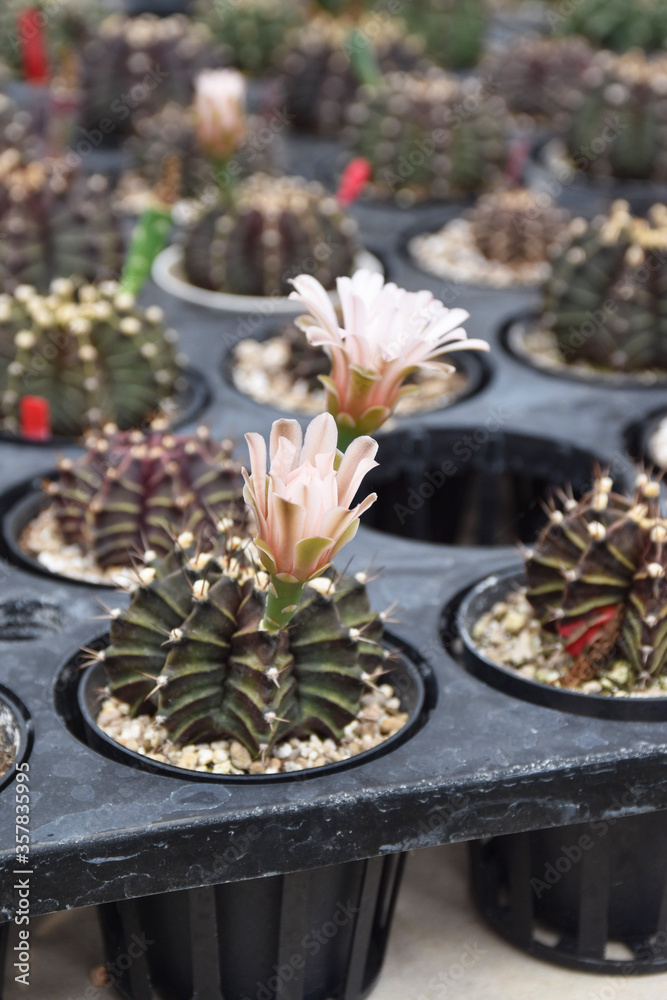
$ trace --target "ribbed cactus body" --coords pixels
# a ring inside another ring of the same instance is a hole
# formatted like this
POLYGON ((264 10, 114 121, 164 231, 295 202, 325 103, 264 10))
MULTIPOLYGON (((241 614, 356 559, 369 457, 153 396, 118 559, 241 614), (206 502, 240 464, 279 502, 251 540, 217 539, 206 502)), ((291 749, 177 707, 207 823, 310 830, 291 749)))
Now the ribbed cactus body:
POLYGON ((499 180, 507 153, 505 140, 506 110, 502 99, 485 92, 483 83, 473 80, 464 83, 440 70, 423 75, 400 73, 388 74, 378 85, 362 87, 348 112, 348 136, 355 154, 367 158, 373 166, 373 182, 380 197, 440 198, 458 198, 479 190, 499 180))
POLYGON ((265 582, 252 566, 247 543, 229 538, 217 558, 202 557, 185 541, 185 549, 148 565, 143 575, 145 582, 135 590, 129 608, 111 619, 111 644, 103 654, 111 694, 129 703, 133 712, 155 709, 175 742, 187 743, 228 737, 240 741, 254 757, 270 752, 277 741, 291 735, 319 734, 340 740, 344 726, 357 715, 365 676, 382 667, 387 657, 380 644, 383 630, 380 618, 371 611, 364 584, 354 577, 322 577, 316 585, 307 587, 290 627, 273 634, 260 629, 266 602, 265 582))
POLYGON ((114 213, 107 179, 100 175, 86 176, 70 169, 60 160, 28 160, 15 149, 9 149, 0 155, 0 241, 3 251, 0 257, 0 285, 5 292, 12 292, 19 284, 30 284, 44 293, 54 278, 71 278, 99 281, 118 277, 124 257, 124 243, 119 222, 114 213))
POLYGON ((525 36, 520 38, 507 49, 493 52, 487 57, 481 69, 482 75, 495 83, 499 95, 503 97, 511 113, 530 116, 538 121, 560 126, 567 122, 569 114, 577 102, 584 72, 591 63, 594 53, 582 38, 546 38, 525 36))
POLYGON ((625 0, 585 0, 580 3, 569 5, 566 9, 567 16, 563 19, 557 7, 553 19, 554 28, 564 33, 582 35, 592 42, 596 47, 621 51, 636 47, 651 51, 663 49, 667 40, 667 8, 662 0, 641 0, 635 3, 629 3, 625 0))
POLYGON ((309 184, 298 178, 275 178, 262 174, 251 176, 237 191, 233 205, 228 208, 221 204, 206 211, 189 233, 184 250, 185 271, 189 280, 200 287, 241 295, 287 295, 293 289, 288 280, 302 273, 311 273, 327 288, 333 288, 336 277, 351 273, 356 249, 356 223, 342 212, 335 199, 318 184, 309 184))
POLYGON ((0 295, 0 424, 4 430, 19 432, 19 402, 24 395, 43 396, 50 403, 52 431, 56 435, 75 436, 111 421, 123 429, 136 427, 159 413, 161 406, 178 388, 181 371, 175 348, 175 333, 165 330, 161 310, 154 306, 144 311, 137 309, 131 296, 119 293, 117 283, 78 287, 67 279, 58 279, 48 295, 39 295, 32 287, 21 285, 13 296, 0 295))
POLYGON ((291 30, 301 25, 305 19, 305 7, 294 0, 245 0, 240 4, 212 4, 207 0, 200 0, 196 8, 197 14, 210 29, 224 56, 230 64, 251 74, 262 74, 277 68, 285 51, 285 36, 291 30))
POLYGON ((196 531, 199 536, 214 535, 219 518, 227 517, 239 523, 245 520, 245 509, 241 497, 242 485, 239 468, 232 460, 229 446, 212 441, 207 431, 202 427, 196 435, 177 435, 155 431, 145 435, 139 431, 105 433, 90 440, 88 454, 75 461, 64 459, 59 466, 59 479, 47 485, 64 541, 93 552, 99 567, 132 565, 133 557, 148 549, 162 556, 173 549, 173 537, 185 530, 196 531))
MULTIPOLYGON (((182 197, 198 198, 210 189, 224 182, 224 177, 217 177, 215 164, 202 153, 197 138, 194 111, 171 102, 154 115, 142 118, 136 124, 136 133, 127 141, 126 146, 140 175, 148 185, 155 186, 162 178, 166 163, 173 158, 178 166, 182 197)), ((258 171, 269 172, 274 168, 276 148, 280 141, 276 133, 272 131, 268 143, 262 131, 267 128, 265 121, 258 116, 250 116, 246 121, 247 135, 232 158, 235 182, 258 171)))
POLYGON ((606 52, 599 52, 583 77, 583 86, 578 105, 573 112, 566 138, 567 146, 575 166, 595 177, 609 177, 666 182, 667 175, 667 53, 648 58, 636 50, 623 55, 606 52))
POLYGON ((611 479, 599 474, 591 491, 579 502, 563 496, 561 505, 552 507, 549 522, 526 561, 527 595, 542 624, 559 633, 575 661, 564 686, 573 686, 594 676, 617 659, 629 663, 638 682, 663 674, 667 669, 667 524, 660 514, 659 483, 641 474, 635 494, 619 495, 612 492, 611 479))
POLYGON ((470 215, 470 225, 477 247, 490 260, 499 261, 508 265, 519 265, 527 263, 538 263, 548 260, 553 248, 565 237, 566 223, 566 214, 550 202, 546 203, 528 189, 512 189, 488 194, 481 197, 470 215))
MULTIPOLYGON (((343 16, 335 18, 322 15, 314 18, 303 28, 289 36, 289 49, 282 66, 287 112, 295 128, 324 135, 337 135, 344 123, 345 111, 361 82, 353 62, 355 22, 343 16)), ((371 39, 375 59, 381 72, 412 71, 425 66, 423 39, 417 35, 409 35, 403 21, 388 18, 386 14, 367 14, 358 24, 361 39, 371 39)))
POLYGON ((68 61, 76 58, 77 50, 102 18, 101 5, 87 0, 58 0, 57 4, 48 0, 32 0, 29 4, 22 0, 4 0, 0 14, 0 59, 16 76, 23 76, 23 52, 25 45, 29 45, 33 37, 32 31, 21 34, 18 27, 18 17, 29 8, 35 9, 39 16, 38 23, 42 33, 52 74, 68 69, 68 61))
POLYGON ((665 370, 667 366, 667 269, 665 258, 667 247, 667 210, 661 205, 654 206, 648 219, 632 218, 625 202, 615 202, 607 217, 596 218, 591 223, 575 220, 571 245, 554 260, 552 275, 543 288, 544 322, 556 335, 562 357, 566 362, 583 361, 601 368, 630 373, 650 369, 665 370))
POLYGON ((112 142, 130 135, 132 122, 154 113, 171 101, 189 106, 194 92, 194 80, 201 69, 221 67, 225 61, 205 25, 193 22, 182 14, 163 18, 148 14, 130 18, 119 14, 108 17, 81 50, 81 82, 84 99, 82 122, 86 129, 100 131, 100 142, 106 134, 112 142))
POLYGON ((485 0, 411 0, 401 11, 406 20, 409 30, 423 37, 426 43, 426 54, 440 67, 453 70, 465 69, 476 65, 481 53, 487 21, 485 0))

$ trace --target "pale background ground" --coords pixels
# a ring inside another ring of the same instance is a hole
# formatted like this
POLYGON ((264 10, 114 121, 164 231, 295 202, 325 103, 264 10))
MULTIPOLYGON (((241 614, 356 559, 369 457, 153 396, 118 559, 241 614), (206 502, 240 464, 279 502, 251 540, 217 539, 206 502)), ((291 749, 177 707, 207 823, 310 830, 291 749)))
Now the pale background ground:
MULTIPOLYGON (((409 859, 383 976, 371 996, 372 1000, 567 1000, 667 1000, 667 975, 633 978, 598 976, 569 972, 532 959, 507 945, 482 923, 470 903, 467 882, 466 850, 462 845, 419 851, 409 859), (459 960, 463 954, 477 956, 461 979, 459 960)), ((116 1000, 117 995, 111 988, 91 989, 90 971, 104 960, 94 910, 88 909, 47 916, 34 921, 32 939, 34 950, 30 988, 8 983, 4 1000, 116 1000)))

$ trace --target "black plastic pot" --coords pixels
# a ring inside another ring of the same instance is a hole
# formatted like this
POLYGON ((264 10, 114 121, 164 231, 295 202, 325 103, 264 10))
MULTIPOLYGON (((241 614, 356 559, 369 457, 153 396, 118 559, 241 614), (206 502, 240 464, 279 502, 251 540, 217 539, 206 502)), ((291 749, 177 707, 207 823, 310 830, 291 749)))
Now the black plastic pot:
MULTIPOLYGON (((312 777, 338 772, 384 755, 407 740, 418 730, 425 720, 425 684, 421 674, 408 658, 409 652, 403 645, 389 641, 388 645, 396 652, 396 661, 391 672, 386 673, 385 681, 393 686, 396 694, 401 700, 402 710, 408 713, 408 721, 402 729, 378 746, 346 760, 300 771, 265 775, 225 775, 188 770, 155 761, 122 746, 101 730, 96 721, 100 706, 100 694, 107 682, 102 664, 94 664, 85 671, 78 688, 78 705, 83 724, 84 739, 91 748, 117 762, 155 774, 166 775, 179 779, 218 783, 250 784, 299 781, 312 777)), ((97 648, 105 648, 107 637, 92 644, 97 648)), ((64 668, 65 674, 71 669, 71 660, 64 668)))
POLYGON ((631 425, 626 432, 626 440, 629 451, 639 460, 651 467, 656 467, 656 461, 652 454, 651 440, 667 417, 667 410, 664 406, 647 416, 643 421, 631 425))
MULTIPOLYGON (((27 760, 32 746, 33 738, 33 726, 29 713, 21 701, 4 685, 0 685, 0 725, 15 742, 16 754, 12 765, 0 778, 0 791, 12 782, 17 772, 17 767, 27 760)), ((0 943, 0 952, 2 947, 0 943)), ((0 970, 2 966, 0 961, 0 970)))
MULTIPOLYGON (((667 812, 656 812, 505 836, 471 844, 473 896, 483 916, 511 943, 536 957, 580 971, 629 975, 667 971, 667 812)), ((632 801, 632 792, 628 788, 624 796, 632 801)))
POLYGON ((448 545, 493 546, 515 544, 517 540, 531 541, 544 518, 541 502, 548 498, 554 486, 572 485, 576 495, 590 485, 596 456, 564 442, 503 431, 500 421, 491 417, 480 426, 398 430, 380 436, 379 465, 365 480, 364 487, 376 491, 379 498, 365 515, 365 523, 375 529, 408 538, 448 545))
POLYGON ((553 709, 605 719, 658 722, 667 721, 667 698, 630 697, 620 698, 578 692, 573 690, 557 688, 522 676, 519 672, 496 663, 480 652, 472 636, 472 630, 475 624, 496 602, 504 600, 509 593, 525 584, 525 570, 514 567, 487 577, 470 590, 461 602, 457 618, 457 628, 464 647, 464 662, 470 672, 495 688, 513 696, 553 709))
POLYGON ((525 333, 536 326, 539 319, 538 314, 527 314, 522 316, 512 317, 504 323, 501 329, 500 338, 503 348, 517 360, 541 373, 561 379, 597 386, 606 386, 610 389, 660 389, 664 391, 667 386, 667 373, 654 373, 639 375, 611 372, 580 371, 564 362, 559 364, 540 363, 540 359, 528 350, 523 341, 525 333))
POLYGON ((155 986, 167 1000, 339 1000, 358 1000, 369 992, 380 974, 406 855, 393 855, 283 875, 156 895, 99 907, 112 981, 125 1000, 151 1000, 155 986))
MULTIPOLYGON (((176 393, 174 400, 176 407, 171 426, 175 429, 185 426, 198 419, 210 402, 210 391, 205 378, 200 372, 192 368, 187 368, 183 373, 183 387, 176 393)), ((55 435, 43 441, 37 441, 25 438, 0 429, 0 442, 18 443, 22 446, 54 449, 80 443, 80 439, 73 437, 68 437, 55 435)))

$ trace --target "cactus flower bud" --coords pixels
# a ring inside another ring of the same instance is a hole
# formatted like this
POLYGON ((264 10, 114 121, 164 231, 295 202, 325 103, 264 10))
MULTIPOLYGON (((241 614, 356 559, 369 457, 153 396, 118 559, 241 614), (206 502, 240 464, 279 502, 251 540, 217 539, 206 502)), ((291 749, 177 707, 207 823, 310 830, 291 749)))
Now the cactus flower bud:
POLYGON ((246 85, 244 77, 237 70, 223 69, 202 72, 196 79, 194 105, 198 141, 203 151, 216 160, 225 160, 234 154, 246 132, 245 110, 246 94, 246 85))

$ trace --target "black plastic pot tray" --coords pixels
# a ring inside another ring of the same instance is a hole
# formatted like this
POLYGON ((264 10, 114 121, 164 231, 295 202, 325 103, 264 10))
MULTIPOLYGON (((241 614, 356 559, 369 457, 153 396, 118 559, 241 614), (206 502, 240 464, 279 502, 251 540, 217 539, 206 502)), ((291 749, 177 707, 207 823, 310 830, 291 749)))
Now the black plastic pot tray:
MULTIPOLYGON (((78 739, 71 687, 77 677, 60 674, 78 648, 100 634, 98 597, 113 607, 127 598, 68 583, 0 562, 0 624, 10 601, 49 608, 25 642, 9 641, 15 632, 0 630, 0 682, 22 700, 34 722, 34 744, 29 758, 31 790, 31 906, 34 913, 301 870, 427 846, 667 808, 667 724, 584 718, 510 697, 472 676, 446 652, 440 637, 445 608, 478 579, 517 560, 513 547, 448 545, 429 540, 429 518, 412 539, 397 537, 404 527, 377 516, 359 534, 351 551, 358 569, 374 558, 385 573, 371 584, 372 601, 379 609, 400 600, 399 622, 390 631, 413 649, 427 684, 429 710, 417 734, 387 754, 334 773, 275 783, 203 783, 139 771, 101 756, 78 739)), ((621 472, 627 471, 626 429, 643 421, 658 405, 655 394, 639 389, 610 389, 551 378, 520 363, 500 349, 497 332, 502 321, 529 308, 532 296, 521 291, 493 295, 428 279, 400 258, 398 233, 383 246, 392 280, 414 290, 428 286, 449 304, 469 308, 468 333, 491 341, 491 377, 481 391, 451 408, 401 422, 401 449, 410 460, 410 482, 419 486, 419 460, 460 428, 498 435, 541 437, 600 457, 621 472)), ((250 428, 266 434, 275 413, 235 394, 221 374, 222 358, 238 337, 252 335, 245 317, 226 316, 170 299, 150 286, 141 298, 161 305, 194 366, 206 374, 213 398, 205 416, 215 434, 237 437, 250 428)), ((54 467, 47 451, 0 441, 0 516, 36 476, 54 467)), ((15 912, 13 785, 0 792, 0 919, 15 912)), ((439 505, 439 517, 448 518, 451 496, 445 486, 423 503, 439 505)), ((504 450, 492 449, 487 488, 493 501, 495 464, 504 450)), ((384 454, 392 456, 393 440, 383 435, 384 454)))

